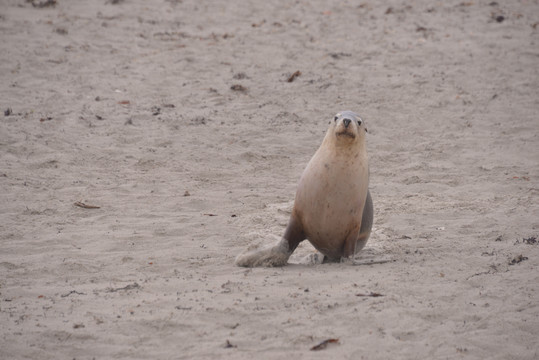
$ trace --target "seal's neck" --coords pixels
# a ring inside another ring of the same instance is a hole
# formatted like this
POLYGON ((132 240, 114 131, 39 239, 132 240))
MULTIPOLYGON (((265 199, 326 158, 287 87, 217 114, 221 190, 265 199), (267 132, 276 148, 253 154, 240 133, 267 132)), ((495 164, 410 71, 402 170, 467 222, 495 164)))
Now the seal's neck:
POLYGON ((321 147, 327 147, 328 149, 332 149, 335 154, 350 157, 350 156, 355 157, 360 154, 366 154, 366 143, 364 135, 361 134, 356 136, 355 138, 348 137, 341 135, 336 135, 332 129, 329 129, 324 139, 321 147))

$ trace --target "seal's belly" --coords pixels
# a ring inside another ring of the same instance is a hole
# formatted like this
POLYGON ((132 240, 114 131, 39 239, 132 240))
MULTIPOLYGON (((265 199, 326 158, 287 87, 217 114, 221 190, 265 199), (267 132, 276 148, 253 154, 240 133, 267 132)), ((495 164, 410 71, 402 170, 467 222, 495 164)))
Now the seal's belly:
POLYGON ((306 236, 316 249, 333 259, 342 258, 345 241, 349 236, 356 236, 359 232, 368 186, 368 173, 360 171, 355 168, 349 168, 343 167, 335 169, 335 162, 331 168, 312 168, 307 170, 302 177, 296 196, 296 209, 301 209, 300 219, 306 236))
POLYGON ((303 216, 304 231, 308 240, 321 252, 331 258, 340 258, 343 254, 345 240, 350 236, 354 236, 359 233, 361 222, 361 213, 363 208, 360 204, 360 194, 356 192, 351 196, 355 196, 356 200, 344 199, 340 202, 336 202, 334 198, 321 198, 318 203, 304 211, 303 216))

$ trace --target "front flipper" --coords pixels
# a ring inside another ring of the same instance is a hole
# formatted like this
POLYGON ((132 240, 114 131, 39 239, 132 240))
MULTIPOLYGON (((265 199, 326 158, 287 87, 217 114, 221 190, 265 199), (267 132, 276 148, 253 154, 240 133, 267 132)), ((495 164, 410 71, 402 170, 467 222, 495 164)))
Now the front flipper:
POLYGON ((328 261, 327 257, 323 254, 320 252, 316 251, 316 252, 310 254, 302 258, 299 263, 303 265, 316 265, 321 264, 328 261))

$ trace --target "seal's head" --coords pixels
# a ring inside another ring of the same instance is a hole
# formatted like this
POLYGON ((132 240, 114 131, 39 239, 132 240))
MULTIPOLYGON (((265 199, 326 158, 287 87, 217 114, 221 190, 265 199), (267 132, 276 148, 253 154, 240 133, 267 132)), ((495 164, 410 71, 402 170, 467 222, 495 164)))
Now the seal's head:
POLYGON ((342 111, 335 115, 331 124, 330 128, 332 128, 335 135, 338 141, 343 140, 349 141, 353 141, 361 139, 364 135, 367 130, 363 121, 357 114, 351 111, 342 111))

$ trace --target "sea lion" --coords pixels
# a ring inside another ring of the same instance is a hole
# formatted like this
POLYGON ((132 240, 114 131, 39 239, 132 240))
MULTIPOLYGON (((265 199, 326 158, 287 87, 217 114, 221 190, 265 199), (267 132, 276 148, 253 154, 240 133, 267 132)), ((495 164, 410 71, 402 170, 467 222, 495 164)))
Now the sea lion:
POLYGON ((322 143, 308 164, 300 179, 293 208, 288 225, 282 238, 277 244, 269 248, 248 251, 239 255, 236 259, 236 265, 245 267, 268 266, 284 266, 295 249, 303 240, 308 239, 313 246, 324 255, 325 261, 353 260, 355 254, 364 247, 370 235, 373 221, 373 202, 368 188, 369 170, 366 143, 366 134, 367 130, 363 121, 357 114, 351 111, 342 111, 332 119, 322 143))

